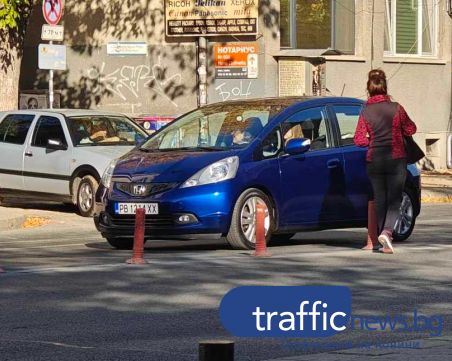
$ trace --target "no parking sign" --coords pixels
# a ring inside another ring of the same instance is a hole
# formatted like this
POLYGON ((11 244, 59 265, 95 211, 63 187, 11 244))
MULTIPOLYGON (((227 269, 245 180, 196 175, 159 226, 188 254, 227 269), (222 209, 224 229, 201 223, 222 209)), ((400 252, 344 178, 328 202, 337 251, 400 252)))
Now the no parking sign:
POLYGON ((42 7, 43 15, 46 22, 50 25, 57 25, 61 19, 63 10, 63 7, 62 0, 43 0, 42 7))

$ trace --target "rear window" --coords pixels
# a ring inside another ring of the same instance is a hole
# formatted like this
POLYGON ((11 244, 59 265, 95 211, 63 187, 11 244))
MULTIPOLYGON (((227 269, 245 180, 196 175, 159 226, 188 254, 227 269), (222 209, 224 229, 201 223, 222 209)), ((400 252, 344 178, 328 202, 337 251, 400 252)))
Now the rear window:
POLYGON ((22 145, 24 144, 26 138, 32 122, 34 118, 34 115, 21 114, 7 115, 0 124, 0 142, 7 143, 22 145))

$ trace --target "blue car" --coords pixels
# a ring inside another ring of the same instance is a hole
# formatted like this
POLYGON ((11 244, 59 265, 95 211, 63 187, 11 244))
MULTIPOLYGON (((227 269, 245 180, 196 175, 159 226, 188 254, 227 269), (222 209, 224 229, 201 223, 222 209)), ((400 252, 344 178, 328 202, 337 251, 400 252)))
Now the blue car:
MULTIPOLYGON (((353 138, 359 115, 364 105, 363 101, 351 98, 298 97, 294 98, 270 98, 228 102, 206 106, 184 115, 154 134, 130 152, 110 164, 105 173, 96 196, 95 225, 112 246, 122 249, 133 247, 134 217, 137 207, 146 209, 146 240, 160 235, 223 234, 234 249, 253 249, 255 245, 255 213, 257 204, 265 205, 265 229, 267 242, 278 240, 288 240, 300 231, 338 228, 367 227, 368 203, 373 194, 366 173, 366 149, 355 147, 353 138)), ((420 209, 420 175, 415 166, 409 166, 399 217, 395 229, 395 240, 406 240, 412 232, 420 209)))

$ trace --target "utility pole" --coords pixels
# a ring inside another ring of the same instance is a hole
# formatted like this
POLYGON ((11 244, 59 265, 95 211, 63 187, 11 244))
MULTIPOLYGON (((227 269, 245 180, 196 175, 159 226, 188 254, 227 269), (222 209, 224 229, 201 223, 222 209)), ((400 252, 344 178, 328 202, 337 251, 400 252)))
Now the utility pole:
MULTIPOLYGON (((51 68, 49 71, 49 108, 52 109, 53 109, 54 97, 54 72, 51 68)), ((49 44, 52 45, 54 41, 50 41, 49 44)))

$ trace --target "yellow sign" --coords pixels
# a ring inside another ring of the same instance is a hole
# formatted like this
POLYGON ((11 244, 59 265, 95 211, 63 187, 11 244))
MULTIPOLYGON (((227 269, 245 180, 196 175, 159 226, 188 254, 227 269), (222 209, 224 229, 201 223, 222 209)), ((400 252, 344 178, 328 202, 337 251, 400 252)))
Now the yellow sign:
POLYGON ((258 24, 258 0, 165 0, 165 14, 166 32, 167 36, 208 36, 231 35, 253 35, 257 34, 258 24))

